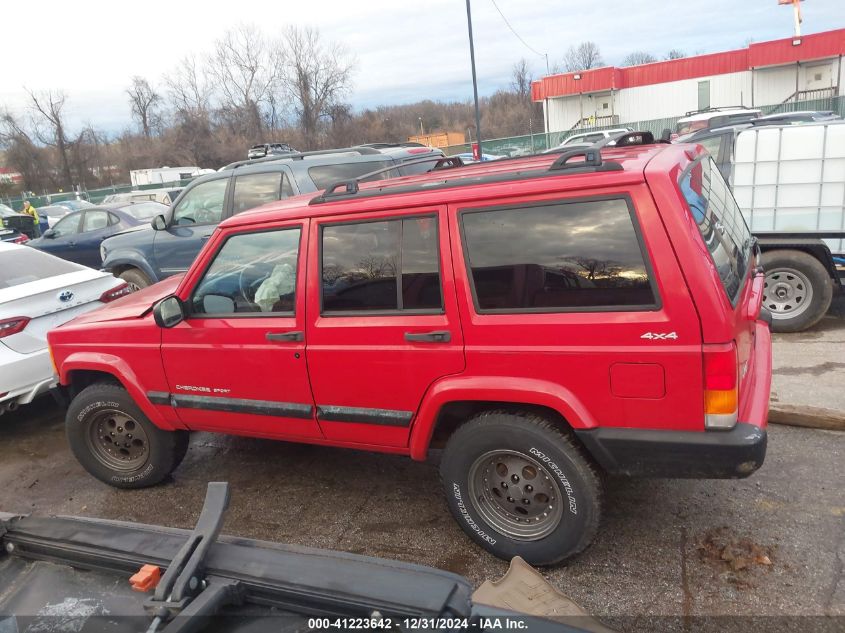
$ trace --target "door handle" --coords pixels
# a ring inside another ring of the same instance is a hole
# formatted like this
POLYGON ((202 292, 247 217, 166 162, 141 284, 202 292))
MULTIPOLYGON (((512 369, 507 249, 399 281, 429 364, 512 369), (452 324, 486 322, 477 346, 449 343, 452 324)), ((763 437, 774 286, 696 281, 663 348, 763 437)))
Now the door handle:
POLYGON ((304 340, 304 335, 302 331, 293 331, 289 332, 267 332, 266 337, 267 341, 300 342, 304 340))
POLYGON ((406 332, 404 336, 405 340, 409 342, 419 342, 442 343, 449 342, 451 338, 451 335, 449 331, 431 331, 433 332, 421 333, 412 333, 406 332))
POLYGON ((205 241, 209 239, 211 236, 211 234, 206 234, 208 235, 203 235, 200 237, 201 241, 205 241))

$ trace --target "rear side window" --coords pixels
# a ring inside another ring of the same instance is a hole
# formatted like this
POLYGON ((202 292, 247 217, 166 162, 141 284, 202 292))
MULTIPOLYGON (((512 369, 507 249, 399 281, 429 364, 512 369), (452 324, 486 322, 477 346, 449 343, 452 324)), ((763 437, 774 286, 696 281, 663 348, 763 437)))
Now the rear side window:
POLYGON ((627 200, 616 199, 564 202, 517 208, 464 212, 461 219, 466 258, 473 284, 476 306, 479 311, 546 312, 647 309, 656 307, 656 294, 652 287, 641 243, 634 227, 634 217, 627 200))
MULTIPOLYGON (((367 162, 355 162, 313 166, 308 169, 308 173, 315 186, 319 190, 323 190, 336 182, 355 179, 363 175, 392 165, 392 161, 369 161, 367 162)), ((398 171, 390 170, 362 180, 365 181, 379 180, 399 176, 398 171)))
POLYGON ((322 304, 324 312, 399 311, 440 310, 442 306, 436 218, 428 216, 352 224, 325 226, 322 231, 322 304))
POLYGON ((235 178, 234 191, 234 204, 233 213, 239 213, 292 195, 292 190, 289 182, 285 174, 281 172, 273 172, 271 173, 259 173, 242 175, 235 178))
POLYGON ((736 301, 750 262, 752 242, 751 235, 740 210, 723 178, 710 157, 705 156, 689 166, 680 177, 679 186, 709 252, 726 292, 732 303, 736 301))

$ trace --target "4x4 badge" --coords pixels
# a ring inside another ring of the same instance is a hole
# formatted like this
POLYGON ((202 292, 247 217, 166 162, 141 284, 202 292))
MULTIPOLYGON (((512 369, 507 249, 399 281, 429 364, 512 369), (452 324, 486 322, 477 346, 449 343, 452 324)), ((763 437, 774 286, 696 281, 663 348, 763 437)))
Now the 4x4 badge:
POLYGON ((676 332, 672 331, 667 333, 656 333, 648 332, 640 336, 641 339, 658 340, 675 340, 679 338, 676 332))

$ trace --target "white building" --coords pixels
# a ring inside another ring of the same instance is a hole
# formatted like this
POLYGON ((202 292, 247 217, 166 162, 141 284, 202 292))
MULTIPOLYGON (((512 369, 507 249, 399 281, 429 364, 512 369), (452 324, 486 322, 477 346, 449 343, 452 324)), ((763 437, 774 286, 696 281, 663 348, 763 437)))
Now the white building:
POLYGON ((196 166, 170 167, 164 167, 147 169, 131 170, 130 175, 131 184, 135 186, 170 183, 189 179, 199 175, 212 172, 214 170, 202 169, 196 166))
POLYGON ((839 96, 845 76, 845 28, 805 36, 752 44, 748 48, 622 68, 610 67, 546 76, 532 84, 532 100, 544 103, 547 132, 559 132, 589 125, 606 126, 640 121, 683 116, 686 112, 715 107, 744 105, 758 107, 792 101, 805 101, 839 96))

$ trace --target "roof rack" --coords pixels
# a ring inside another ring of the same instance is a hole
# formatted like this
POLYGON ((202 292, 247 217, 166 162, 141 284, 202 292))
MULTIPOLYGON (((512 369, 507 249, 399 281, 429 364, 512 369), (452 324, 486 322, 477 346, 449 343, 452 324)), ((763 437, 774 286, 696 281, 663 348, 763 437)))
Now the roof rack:
POLYGON ((382 154, 378 150, 371 147, 361 146, 342 148, 301 152, 294 152, 282 154, 277 154, 254 159, 248 159, 234 162, 224 166, 219 171, 268 162, 275 162, 285 160, 302 160, 308 157, 313 156, 349 153, 356 153, 360 155, 378 155, 382 154))
MULTIPOLYGON (((646 131, 621 133, 608 138, 592 146, 565 150, 547 169, 539 168, 508 173, 484 174, 478 176, 424 183, 426 190, 491 182, 502 182, 510 180, 557 175, 563 172, 574 174, 598 172, 623 171, 623 166, 615 161, 602 159, 601 150, 607 143, 616 140, 619 147, 669 143, 664 140, 655 140, 653 133, 646 131), (576 157, 584 157, 583 161, 569 162, 576 157)), ((420 185, 416 183, 392 183, 388 181, 378 188, 368 189, 360 193, 359 182, 366 174, 356 179, 335 182, 319 195, 310 200, 309 205, 321 204, 336 199, 347 199, 352 196, 360 195, 369 197, 392 193, 384 189, 395 187, 394 192, 401 187, 408 191, 419 190, 420 185)), ((441 169, 460 166, 449 162, 456 157, 446 157, 438 160, 441 169)))
POLYGON ((377 149, 397 148, 406 147, 428 147, 421 143, 408 141, 410 142, 398 142, 392 143, 386 142, 364 143, 357 146, 358 147, 367 147, 377 149))
MULTIPOLYGON (((309 204, 316 204, 324 202, 329 198, 339 196, 352 195, 358 192, 358 184, 366 179, 376 175, 398 169, 400 165, 394 164, 363 174, 355 178, 335 182, 325 189, 321 195, 311 200, 309 204), (339 187, 344 187, 344 191, 340 192, 335 192, 339 187)), ((403 162, 400 167, 428 162, 435 162, 435 165, 428 172, 445 170, 464 166, 463 161, 458 157, 444 157, 427 157, 403 162)))
POLYGON ((732 106, 710 107, 702 109, 691 111, 686 112, 684 116, 691 116, 697 114, 712 112, 718 112, 732 110, 754 110, 757 108, 750 108, 747 106, 741 105, 732 106))

